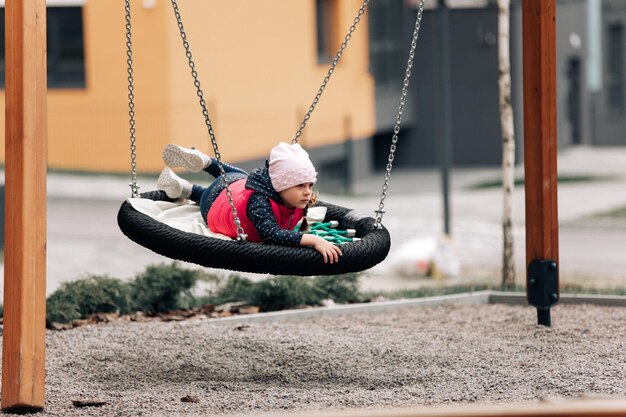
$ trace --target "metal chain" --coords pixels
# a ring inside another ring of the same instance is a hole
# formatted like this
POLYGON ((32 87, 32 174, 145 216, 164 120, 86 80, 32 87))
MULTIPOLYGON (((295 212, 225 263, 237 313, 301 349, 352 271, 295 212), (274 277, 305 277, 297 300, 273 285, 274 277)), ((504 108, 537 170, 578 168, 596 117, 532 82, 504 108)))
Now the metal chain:
POLYGON ((293 144, 297 143, 308 121, 328 83, 342 55, 356 28, 368 6, 370 0, 364 0, 355 18, 336 55, 333 60, 331 65, 313 101, 303 119, 294 137, 291 142, 293 144))
POLYGON ((131 196, 136 199, 139 195, 138 190, 140 188, 137 184, 136 161, 136 149, 134 99, 134 86, 133 69, 132 48, 131 25, 130 0, 125 0, 126 35, 128 84, 129 114, 131 162, 131 183, 128 184, 131 188, 131 196))
POLYGON ((210 119, 203 93, 193 59, 186 33, 182 21, 180 12, 178 7, 177 0, 171 0, 172 5, 188 60, 188 62, 194 82, 207 129, 209 134, 215 157, 217 161, 221 177, 225 187, 229 203, 237 230, 238 235, 237 240, 241 242, 246 240, 247 236, 244 231, 237 213, 231 191, 228 184, 217 142, 210 119))
POLYGON ((385 212, 384 207, 384 200, 386 199, 393 162, 395 157, 396 145, 398 137, 407 95, 410 77, 415 55, 415 51, 419 33, 423 12, 424 4, 424 0, 420 0, 416 18, 415 28, 413 33, 410 51, 404 78, 402 91, 400 99, 396 121, 393 131, 392 143, 391 143, 381 196, 378 210, 375 210, 376 216, 374 228, 379 229, 382 227, 382 217, 385 212))
MULTIPOLYGON (((385 213, 384 204, 387 194, 401 123, 407 95, 410 77, 415 55, 415 51, 422 19, 424 6, 424 0, 420 0, 416 18, 416 22, 411 44, 396 121, 393 131, 393 135, 378 210, 375 210, 376 216, 374 227, 381 228, 383 214, 385 213)), ((215 155, 226 190, 238 233, 238 240, 245 240, 246 236, 241 226, 230 190, 227 183, 217 143, 204 98, 193 59, 176 0, 171 0, 188 61, 205 121, 211 140, 215 155)), ((297 143, 302 133, 330 79, 351 37, 369 4, 370 0, 363 0, 362 4, 329 69, 316 95, 291 143, 297 143)), ((127 22, 127 32, 130 26, 127 22)), ((127 15, 129 10, 127 5, 127 15)))

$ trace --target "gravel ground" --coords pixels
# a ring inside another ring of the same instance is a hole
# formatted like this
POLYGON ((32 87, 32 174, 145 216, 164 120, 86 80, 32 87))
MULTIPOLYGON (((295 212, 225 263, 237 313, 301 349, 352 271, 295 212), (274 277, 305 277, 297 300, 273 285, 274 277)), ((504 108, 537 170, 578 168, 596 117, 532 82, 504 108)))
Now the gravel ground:
POLYGON ((207 319, 181 322, 120 323, 96 325, 59 332, 49 332, 47 336, 47 404, 43 415, 66 416, 126 416, 242 414, 263 412, 430 405, 442 404, 532 402, 543 397, 571 398, 590 394, 626 397, 626 309, 591 306, 558 306, 552 311, 553 328, 536 326, 534 310, 529 307, 498 305, 448 306, 397 311, 389 315, 356 316, 246 325, 218 324, 207 319), (99 400, 107 402, 103 407, 73 407, 72 400, 99 400))

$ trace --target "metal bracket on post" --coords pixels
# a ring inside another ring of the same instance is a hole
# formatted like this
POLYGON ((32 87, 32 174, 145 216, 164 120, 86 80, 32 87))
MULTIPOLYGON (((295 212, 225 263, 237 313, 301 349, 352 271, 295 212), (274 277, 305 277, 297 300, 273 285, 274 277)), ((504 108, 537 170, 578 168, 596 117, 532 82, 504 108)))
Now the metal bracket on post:
POLYGON ((528 267, 527 286, 527 296, 529 304, 537 308, 538 324, 547 326, 551 326, 550 313, 550 308, 558 302, 559 298, 558 269, 557 263, 552 260, 533 260, 528 267))

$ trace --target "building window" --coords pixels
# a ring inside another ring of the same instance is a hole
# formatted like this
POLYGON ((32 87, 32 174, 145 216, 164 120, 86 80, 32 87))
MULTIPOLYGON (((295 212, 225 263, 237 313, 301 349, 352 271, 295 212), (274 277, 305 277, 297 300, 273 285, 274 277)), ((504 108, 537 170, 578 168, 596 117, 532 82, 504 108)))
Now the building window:
POLYGON ((608 106, 611 111, 623 113, 625 104, 625 93, 624 84, 625 80, 624 63, 624 26, 620 23, 612 24, 608 27, 607 46, 607 78, 606 82, 608 106))
POLYGON ((395 84, 402 82, 404 74, 401 69, 407 65, 403 61, 403 52, 404 48, 403 35, 403 6, 404 2, 396 0, 378 0, 370 2, 369 9, 370 57, 371 71, 378 86, 384 85, 395 84))
POLYGON ((318 62, 323 63, 328 62, 333 59, 338 49, 337 36, 338 12, 338 0, 316 0, 316 19, 317 41, 317 48, 318 62))
MULTIPOLYGON (((85 87, 85 75, 82 7, 47 7, 47 75, 49 88, 76 88, 85 87)), ((5 86, 5 21, 4 8, 0 8, 0 77, 1 87, 5 86)))

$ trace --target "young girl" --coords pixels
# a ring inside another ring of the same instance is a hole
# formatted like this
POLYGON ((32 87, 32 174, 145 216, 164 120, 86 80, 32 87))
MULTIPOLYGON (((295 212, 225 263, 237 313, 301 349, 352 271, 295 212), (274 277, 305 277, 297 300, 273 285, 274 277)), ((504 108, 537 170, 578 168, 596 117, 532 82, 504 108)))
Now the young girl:
MULTIPOLYGON (((244 170, 227 164, 223 164, 225 174, 242 227, 251 242, 261 242, 291 246, 310 246, 322 254, 325 263, 336 263, 342 254, 340 248, 320 237, 292 230, 305 217, 308 204, 314 196, 313 187, 316 181, 317 173, 306 151, 298 144, 281 143, 271 150, 270 157, 265 167, 258 168, 248 175, 244 170)), ((220 175, 217 160, 195 149, 186 148, 175 144, 168 144, 163 151, 163 159, 167 167, 161 173, 157 182, 157 189, 164 191, 170 199, 187 198, 199 204, 201 213, 211 231, 236 238, 237 231, 223 181, 220 175), (171 168, 182 167, 192 172, 204 171, 216 178, 208 187, 192 184, 176 175, 171 168)))

